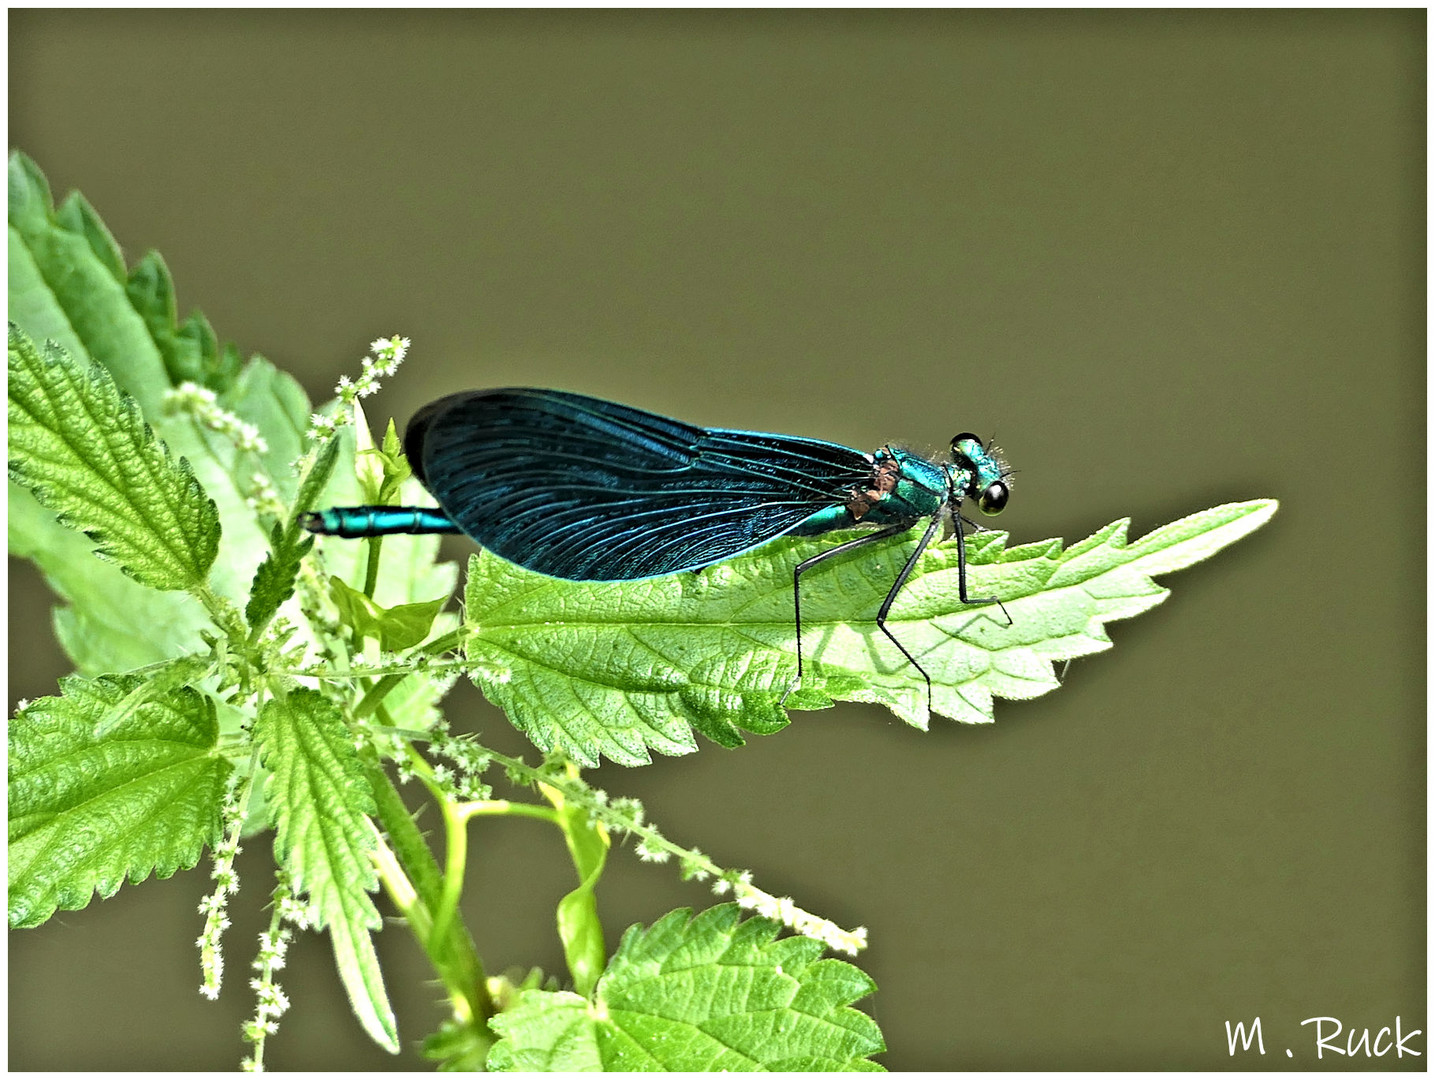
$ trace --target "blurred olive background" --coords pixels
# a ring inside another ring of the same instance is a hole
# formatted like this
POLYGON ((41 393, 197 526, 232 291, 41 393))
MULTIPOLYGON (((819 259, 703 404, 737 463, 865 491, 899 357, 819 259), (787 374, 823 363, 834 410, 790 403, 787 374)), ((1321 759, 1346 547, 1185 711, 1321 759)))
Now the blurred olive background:
MULTIPOLYGON (((10 143, 35 157, 57 193, 82 189, 133 260, 153 246, 169 261, 184 310, 201 307, 222 337, 275 360, 322 399, 379 334, 413 338, 409 363, 367 407, 376 423, 458 388, 528 384, 591 392, 708 425, 787 431, 871 449, 889 440, 941 454, 954 431, 994 432, 1020 473, 1002 524, 1018 542, 1088 533, 1127 515, 1134 535, 1219 502, 1274 495, 1283 507, 1268 526, 1208 563, 1163 580, 1175 594, 1152 614, 1113 627, 1114 651, 1073 665, 1060 692, 1030 703, 998 702, 995 725, 911 730, 875 706, 797 714, 782 734, 596 776, 609 792, 640 796, 665 832, 872 939, 860 962, 881 987, 866 1003, 886 1033, 889 1069, 1311 1067, 1313 1015, 1373 1028, 1425 1026, 1424 442, 1424 11, 1388 12, 10 12, 10 143), (1224 1023, 1261 1016, 1268 1055, 1228 1055, 1224 1023)), ((270 856, 268 836, 247 845, 221 1003, 196 993, 203 868, 134 888, 10 938, 10 1066, 21 1069, 228 1068, 236 1064, 270 856)), ((403 928, 378 936, 406 1050, 391 1058, 368 1043, 348 1010, 323 938, 301 941, 283 978, 294 1005, 267 1051, 273 1068, 421 1068, 414 1046, 442 1016, 421 955, 403 928)), ((559 836, 533 822, 477 822, 464 909, 490 972, 532 964, 563 972, 552 908, 572 877, 559 836)), ((11 563, 10 699, 50 694, 67 666, 50 641, 47 590, 28 565, 11 563)), ((599 894, 611 946, 626 926, 713 897, 617 850, 599 894)), ((512 752, 527 746, 470 686, 450 697, 452 723, 512 752)), ((1427 1058, 1333 1061, 1326 1067, 1421 1067, 1427 1058)))

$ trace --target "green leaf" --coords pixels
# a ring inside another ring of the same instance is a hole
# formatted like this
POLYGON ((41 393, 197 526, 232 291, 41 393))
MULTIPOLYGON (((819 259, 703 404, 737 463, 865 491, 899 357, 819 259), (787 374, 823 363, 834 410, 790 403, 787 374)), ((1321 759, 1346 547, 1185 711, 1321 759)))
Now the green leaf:
POLYGON ((313 547, 312 538, 297 542, 287 538, 283 527, 276 523, 272 536, 272 549, 257 569, 245 611, 246 621, 252 630, 259 630, 268 624, 280 607, 295 592, 295 584, 302 560, 313 547))
POLYGON ((332 439, 319 450, 312 465, 304 475, 293 504, 287 529, 291 537, 304 536, 304 531, 300 523, 304 514, 316 506, 333 473, 338 457, 338 443, 332 439))
POLYGON ((597 1019, 587 998, 569 991, 530 990, 523 993, 513 1008, 494 1017, 489 1026, 501 1037, 490 1050, 487 1065, 488 1071, 537 1072, 600 1072, 606 1070, 598 1046, 597 1019))
POLYGON ((569 992, 526 991, 514 1008, 495 1017, 490 1024, 501 1037, 490 1054, 489 1067, 497 1071, 716 1071, 739 1070, 823 1071, 881 1071, 869 1057, 886 1049, 873 1019, 849 1006, 876 989, 870 977, 844 961, 819 959, 823 946, 803 936, 776 940, 780 925, 759 917, 741 923, 737 904, 724 904, 692 917, 686 908, 671 913, 649 928, 631 927, 599 983, 594 1003, 569 992))
POLYGON ((146 703, 161 699, 172 691, 196 683, 214 672, 216 661, 213 655, 198 653, 161 662, 146 669, 127 673, 142 679, 139 685, 98 720, 93 734, 97 739, 107 735, 135 713, 146 703))
POLYGON ((297 891, 307 893, 318 914, 320 928, 328 926, 337 966, 355 1013, 372 1039, 391 1052, 398 1052, 397 1032, 369 931, 381 929, 381 920, 368 894, 377 887, 377 875, 371 859, 375 839, 367 815, 374 813, 373 797, 351 734, 337 707, 316 691, 300 689, 265 704, 254 723, 254 737, 264 765, 271 773, 265 789, 270 812, 277 824, 276 859, 290 871, 297 891))
POLYGON ((83 531, 98 543, 97 551, 118 563, 135 580, 157 589, 196 588, 204 584, 217 553, 219 526, 215 503, 208 498, 185 458, 174 461, 165 445, 156 440, 132 399, 120 392, 104 368, 90 363, 86 371, 51 343, 42 358, 25 334, 12 324, 9 339, 10 477, 25 486, 67 526, 83 531))
POLYGON ((73 910, 86 906, 95 891, 104 899, 116 891, 127 875, 136 884, 153 872, 162 879, 196 864, 204 845, 216 842, 220 809, 230 766, 216 751, 218 732, 213 701, 189 688, 171 689, 127 709, 126 702, 145 689, 146 677, 132 674, 91 681, 72 676, 61 681, 63 696, 43 698, 18 711, 9 725, 9 917, 12 927, 32 927, 45 921, 56 909, 73 910), (120 711, 125 713, 101 736, 96 728, 120 711))
POLYGON ((568 803, 557 789, 544 785, 543 792, 558 809, 558 821, 579 878, 579 885, 560 900, 557 910, 557 923, 574 989, 583 997, 589 995, 603 970, 606 959, 606 945, 597 907, 595 889, 604 868, 610 843, 609 833, 602 824, 591 818, 587 808, 568 803))
POLYGON ((54 340, 81 365, 92 358, 105 366, 121 389, 135 398, 148 418, 157 417, 162 396, 169 384, 164 361, 142 318, 128 300, 124 278, 115 273, 120 254, 92 211, 70 211, 67 206, 79 197, 73 193, 58 214, 52 209, 50 188, 39 168, 26 156, 17 152, 9 156, 9 318, 36 340, 54 340))
POLYGON ((221 348, 208 321, 199 313, 192 314, 181 326, 178 322, 177 307, 171 276, 161 256, 157 252, 151 251, 144 255, 129 276, 126 286, 126 293, 135 310, 144 320, 153 341, 161 353, 169 381, 175 385, 185 381, 190 381, 222 392, 233 383, 239 372, 239 357, 236 351, 221 348))
POLYGON ((54 608, 55 633, 79 673, 92 676, 144 667, 194 648, 199 631, 213 626, 202 603, 190 592, 162 592, 140 585, 114 565, 95 557, 93 540, 57 524, 54 514, 40 505, 29 492, 13 482, 9 483, 9 550, 12 555, 33 560, 59 598, 69 605, 54 608))
POLYGON ((444 596, 432 601, 383 608, 336 576, 330 576, 330 596, 338 608, 344 622, 365 636, 378 640, 385 651, 399 651, 421 643, 428 635, 436 618, 449 597, 444 596))
MULTIPOLYGON (((295 379, 262 357, 253 355, 230 388, 221 395, 220 403, 241 419, 254 425, 266 442, 268 450, 259 455, 262 465, 282 497, 294 499, 299 479, 292 467, 312 445, 305 438, 311 412, 309 398, 295 379)), ((239 455, 231 470, 231 484, 247 491, 246 455, 239 455)), ((331 473, 319 469, 318 487, 313 489, 301 508, 316 506, 319 494, 331 473)))
POLYGON ((125 269, 122 254, 112 235, 86 199, 76 191, 56 212, 54 218, 57 225, 85 238, 94 257, 118 281, 124 281, 125 269))
MULTIPOLYGON (((857 533, 784 540, 705 570, 634 582, 572 583, 527 572, 484 551, 470 560, 465 609, 470 630, 467 649, 479 687, 544 752, 556 750, 590 768, 604 755, 627 766, 647 763, 650 750, 676 755, 697 749, 689 725, 722 745, 738 745, 742 731, 764 733, 779 729, 786 719, 779 702, 796 678, 791 582, 795 564, 857 533)), ((925 552, 892 609, 887 625, 930 674, 935 712, 965 722, 991 722, 993 697, 1032 698, 1058 686, 1052 664, 1110 648, 1104 624, 1138 614, 1161 602, 1168 593, 1150 579, 1200 561, 1262 525, 1278 508, 1272 499, 1203 510, 1128 544, 1123 520, 1064 550, 1057 539, 1006 549, 1006 534, 985 531, 967 538, 969 594, 1001 598, 1012 624, 996 605, 964 606, 959 602, 956 542, 935 543, 925 552)), ((838 699, 880 702, 921 729, 928 724, 926 684, 871 621, 917 538, 911 533, 837 557, 803 578, 804 682, 786 701, 789 708, 821 708, 838 699)))
POLYGON ((245 611, 246 621, 254 632, 262 629, 294 592, 295 584, 302 560, 314 547, 314 537, 304 537, 300 522, 301 515, 311 508, 315 499, 327 482, 335 463, 337 448, 335 441, 331 439, 320 452, 306 473, 286 524, 275 523, 271 536, 272 549, 258 568, 245 611))
POLYGON ((381 447, 375 452, 380 455, 383 469, 379 503, 390 504, 402 487, 412 476, 412 469, 403 451, 402 442, 398 435, 394 419, 390 417, 381 447))
MULTIPOLYGON (((127 278, 119 250, 96 214, 77 193, 71 193, 57 211, 51 208, 51 192, 41 171, 23 154, 13 153, 9 163, 9 317, 35 340, 55 339, 83 369, 86 360, 98 361, 137 402, 147 420, 174 453, 185 456, 218 510, 225 538, 209 577, 213 590, 242 606, 266 546, 271 522, 259 522, 248 502, 256 472, 263 471, 283 497, 292 496, 296 481, 289 463, 299 457, 310 410, 306 395, 292 378, 256 356, 234 377, 240 354, 230 345, 216 347, 214 334, 201 315, 193 315, 181 325, 176 322, 173 286, 158 256, 146 257, 127 278), (268 446, 262 453, 238 452, 226 438, 202 428, 187 416, 166 416, 162 405, 173 380, 193 377, 221 391, 218 405, 254 425, 268 446)), ((57 614, 57 622, 86 623, 84 610, 57 614)))
POLYGON ((355 477, 363 494, 362 504, 380 504, 383 500, 384 477, 386 461, 374 443, 361 400, 356 399, 352 404, 353 422, 352 428, 355 436, 355 477))

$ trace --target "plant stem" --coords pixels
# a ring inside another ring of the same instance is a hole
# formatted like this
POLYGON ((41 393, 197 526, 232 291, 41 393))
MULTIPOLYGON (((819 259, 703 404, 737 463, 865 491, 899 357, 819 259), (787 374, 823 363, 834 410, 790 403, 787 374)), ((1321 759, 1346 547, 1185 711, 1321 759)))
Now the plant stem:
POLYGON ((495 1010, 488 990, 485 974, 470 935, 460 921, 450 920, 442 935, 436 935, 433 917, 441 905, 446 885, 436 860, 398 792, 373 756, 364 763, 377 806, 379 819, 392 845, 397 867, 412 886, 413 900, 406 899, 386 878, 386 885, 453 999, 459 1017, 483 1029, 495 1010))
POLYGON ((455 812, 455 803, 441 798, 440 804, 445 827, 445 866, 442 893, 435 912, 434 929, 435 938, 440 938, 445 934, 456 913, 464 882, 467 848, 467 820, 455 812))
POLYGON ((364 719, 378 710, 387 694, 412 672, 390 673, 382 677, 371 687, 366 691, 363 697, 355 707, 354 713, 355 719, 364 719))
POLYGON ((367 598, 372 601, 377 583, 383 536, 374 536, 367 539, 367 551, 368 555, 364 593, 367 598))
MULTIPOLYGON (((376 711, 386 695, 413 671, 405 670, 384 675, 368 689, 354 710, 355 719, 363 719, 376 711)), ((460 642, 464 633, 463 629, 459 628, 434 640, 418 650, 419 654, 436 655, 448 650, 460 642)))
POLYGON ((467 818, 482 815, 499 815, 528 816, 544 820, 554 824, 558 824, 558 814, 554 809, 533 804, 512 802, 508 800, 485 800, 459 804, 455 807, 467 818))

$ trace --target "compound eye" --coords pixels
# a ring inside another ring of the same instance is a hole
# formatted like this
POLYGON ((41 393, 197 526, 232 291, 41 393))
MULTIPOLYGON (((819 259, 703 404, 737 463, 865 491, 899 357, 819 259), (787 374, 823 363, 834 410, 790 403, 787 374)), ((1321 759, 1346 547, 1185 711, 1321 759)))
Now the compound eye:
POLYGON ((984 514, 991 516, 998 514, 1005 508, 1009 494, 1009 488, 1000 481, 995 481, 980 494, 978 501, 979 507, 984 514))
POLYGON ((968 432, 963 432, 953 437, 951 441, 951 448, 954 458, 959 457, 967 457, 966 453, 960 449, 960 444, 968 441, 973 442, 979 447, 983 446, 982 442, 975 434, 968 432))

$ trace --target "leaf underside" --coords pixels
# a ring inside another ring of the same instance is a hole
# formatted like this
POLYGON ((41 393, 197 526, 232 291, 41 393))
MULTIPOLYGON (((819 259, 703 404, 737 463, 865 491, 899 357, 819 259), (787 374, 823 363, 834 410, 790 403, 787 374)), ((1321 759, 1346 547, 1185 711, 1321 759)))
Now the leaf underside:
POLYGON ((300 689, 265 704, 254 723, 254 737, 270 775, 265 793, 277 826, 275 857, 289 870, 297 891, 306 893, 319 915, 318 926, 328 928, 339 971, 358 1017, 374 1040, 396 1054, 398 1047, 396 1023, 385 992, 371 934, 383 925, 368 893, 377 888, 377 875, 370 855, 376 842, 366 816, 375 813, 371 791, 351 733, 338 708, 316 691, 300 689))
MULTIPOLYGON (((466 592, 467 652, 477 684, 542 751, 559 750, 590 768, 605 757, 628 766, 647 763, 652 751, 678 755, 696 750, 693 728, 724 746, 739 745, 744 732, 766 734, 787 723, 780 701, 797 677, 791 582, 794 565, 855 533, 805 540, 783 540, 703 571, 632 582, 574 584, 527 572, 484 551, 471 558, 466 592)), ((1151 579, 1198 562, 1264 524, 1278 507, 1271 499, 1203 510, 1128 543, 1124 519, 1065 549, 1057 539, 1007 548, 1007 534, 987 531, 967 537, 968 593, 1001 598, 1011 624, 996 605, 964 606, 959 601, 955 539, 930 546, 892 608, 887 625, 932 677, 932 711, 962 722, 991 722, 994 697, 1026 700, 1059 686, 1053 664, 1110 648, 1104 624, 1146 612, 1169 594, 1151 579)), ((928 726, 927 685, 871 621, 918 536, 915 532, 832 559, 803 578, 804 681, 785 701, 788 708, 824 708, 836 700, 879 702, 919 729, 928 726)))
POLYGON ((96 363, 82 369, 59 345, 47 344, 43 357, 25 333, 12 323, 9 329, 9 473, 67 525, 88 535, 102 554, 143 585, 162 590, 193 588, 204 584, 218 549, 219 525, 215 503, 207 497, 186 460, 172 458, 166 446, 154 438, 133 399, 121 393, 106 370, 96 363))

